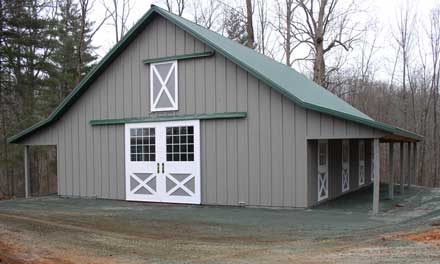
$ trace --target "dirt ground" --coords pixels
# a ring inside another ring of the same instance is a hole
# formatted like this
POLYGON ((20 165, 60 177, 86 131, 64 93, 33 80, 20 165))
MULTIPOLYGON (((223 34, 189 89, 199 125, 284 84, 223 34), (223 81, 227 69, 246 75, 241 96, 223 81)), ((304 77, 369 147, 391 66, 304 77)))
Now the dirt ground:
POLYGON ((440 263, 440 190, 414 187, 402 195, 397 195, 394 201, 382 199, 380 215, 371 216, 371 188, 352 194, 312 209, 273 209, 153 204, 105 200, 60 198, 56 196, 0 201, 0 263, 33 263, 37 264, 62 263, 310 263, 440 263))

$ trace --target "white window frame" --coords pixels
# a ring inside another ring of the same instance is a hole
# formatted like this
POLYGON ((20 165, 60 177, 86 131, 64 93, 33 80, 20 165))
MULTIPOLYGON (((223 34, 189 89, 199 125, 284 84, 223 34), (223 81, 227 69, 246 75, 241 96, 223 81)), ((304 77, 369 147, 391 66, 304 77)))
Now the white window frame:
POLYGON ((329 185, 328 164, 329 160, 328 153, 328 140, 318 140, 318 170, 317 181, 318 197, 318 201, 321 201, 327 199, 329 195, 328 191, 329 189, 329 185), (320 162, 320 146, 321 146, 324 145, 325 147, 325 164, 321 165, 320 162), (325 174, 324 178, 322 177, 321 176, 321 172, 325 174), (324 192, 325 190, 325 195, 321 195, 323 190, 324 192))
POLYGON ((150 63, 150 108, 151 112, 173 111, 178 110, 178 65, 177 60, 173 60, 175 61, 170 61, 154 63, 150 63), (166 85, 173 69, 174 69, 175 84, 173 88, 174 88, 175 97, 173 101, 166 85), (156 107, 160 97, 163 92, 167 93, 167 97, 168 97, 172 105, 171 107, 160 108, 156 107), (172 64, 170 69, 165 80, 162 79, 159 73, 156 69, 156 65, 161 65, 164 64, 172 64), (154 74, 158 79, 162 86, 156 98, 154 98, 153 79, 154 74))
POLYGON ((341 173, 342 181, 342 192, 345 192, 349 190, 350 188, 350 144, 350 140, 346 139, 344 140, 342 140, 342 169, 341 173), (347 159, 345 162, 344 159, 344 148, 348 148, 346 150, 347 155, 347 159), (347 173, 348 174, 344 174, 344 169, 347 173))

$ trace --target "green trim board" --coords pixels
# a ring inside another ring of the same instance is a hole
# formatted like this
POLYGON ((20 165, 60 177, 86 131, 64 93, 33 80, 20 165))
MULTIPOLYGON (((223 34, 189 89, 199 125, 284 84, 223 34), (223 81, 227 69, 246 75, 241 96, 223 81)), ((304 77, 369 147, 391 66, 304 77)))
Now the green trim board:
POLYGON ((244 118, 247 116, 247 112, 227 112, 223 113, 200 114, 186 115, 163 116, 145 117, 140 117, 128 118, 114 119, 92 120, 89 123, 92 125, 110 125, 130 123, 153 122, 171 121, 194 120, 199 120, 222 119, 231 119, 244 118))
POLYGON ((127 33, 76 87, 48 117, 8 139, 8 143, 17 143, 22 139, 39 129, 44 127, 58 120, 83 93, 114 60, 137 36, 152 19, 159 15, 172 22, 185 31, 190 33, 197 39, 212 49, 238 65, 264 83, 285 96, 301 107, 376 128, 387 132, 412 138, 420 141, 423 136, 392 126, 374 120, 335 95, 326 90, 293 69, 281 63, 275 61, 257 52, 183 18, 175 15, 152 4, 150 9, 127 33))
POLYGON ((214 51, 207 51, 209 52, 204 52, 188 54, 184 54, 173 56, 162 57, 145 59, 143 61, 144 64, 160 62, 163 62, 175 60, 181 60, 198 58, 205 57, 213 56, 214 55, 214 51))

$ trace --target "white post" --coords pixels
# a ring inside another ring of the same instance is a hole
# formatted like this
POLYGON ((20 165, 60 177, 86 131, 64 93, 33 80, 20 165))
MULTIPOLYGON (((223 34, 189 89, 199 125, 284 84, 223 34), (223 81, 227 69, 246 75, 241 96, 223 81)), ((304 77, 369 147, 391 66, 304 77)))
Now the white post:
POLYGON ((379 212, 379 208, 380 188, 380 159, 379 154, 380 156, 379 147, 379 139, 375 139, 373 140, 374 148, 374 180, 373 201, 373 214, 377 214, 379 212))
POLYGON ((400 142, 400 194, 403 194, 404 192, 404 167, 403 169, 404 163, 404 143, 402 142, 400 142))
POLYGON ((394 159, 393 155, 394 149, 394 144, 395 143, 391 142, 389 144, 389 187, 389 199, 393 199, 394 197, 394 159))
POLYGON ((27 144, 24 149, 24 165, 25 183, 25 198, 29 198, 30 196, 30 156, 29 146, 27 144))

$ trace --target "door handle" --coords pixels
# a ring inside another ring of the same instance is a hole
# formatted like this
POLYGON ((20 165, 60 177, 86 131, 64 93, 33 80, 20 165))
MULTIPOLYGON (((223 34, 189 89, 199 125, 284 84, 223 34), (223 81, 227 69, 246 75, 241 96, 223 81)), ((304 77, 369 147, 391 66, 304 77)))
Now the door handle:
POLYGON ((164 163, 162 163, 162 173, 165 173, 164 163))
POLYGON ((160 171, 160 165, 161 164, 157 163, 157 172, 159 175, 160 171))

